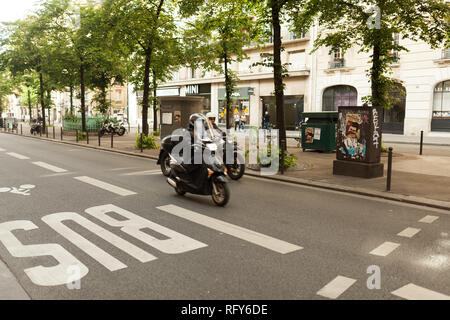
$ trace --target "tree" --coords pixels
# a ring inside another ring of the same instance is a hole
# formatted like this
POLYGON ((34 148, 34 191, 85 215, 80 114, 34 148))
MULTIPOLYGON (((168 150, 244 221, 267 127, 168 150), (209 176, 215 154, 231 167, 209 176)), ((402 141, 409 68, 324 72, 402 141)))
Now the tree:
POLYGON ((319 35, 314 45, 314 51, 323 46, 329 47, 331 51, 340 49, 344 52, 355 45, 359 47, 359 52, 371 52, 371 68, 367 71, 371 84, 371 96, 365 97, 365 100, 373 105, 388 108, 392 102, 389 98, 389 92, 395 83, 388 75, 395 58, 392 52, 408 51, 407 49, 394 40, 394 35, 399 34, 402 39, 420 40, 429 44, 434 48, 439 47, 448 38, 450 29, 448 21, 450 6, 442 0, 332 0, 308 0, 295 19, 296 28, 301 32, 316 22, 320 28, 319 35))
POLYGON ((158 48, 158 44, 162 44, 165 39, 175 38, 177 27, 174 19, 175 5, 172 1, 162 0, 107 0, 103 3, 106 12, 109 12, 109 16, 114 34, 114 41, 122 43, 127 49, 130 55, 131 65, 135 67, 135 71, 131 74, 130 79, 137 89, 143 89, 142 114, 142 128, 145 135, 149 134, 148 117, 148 111, 150 98, 152 67, 155 61, 154 53, 158 48))
POLYGON ((7 97, 12 94, 14 93, 15 83, 14 78, 13 80, 9 72, 5 71, 0 71, 0 117, 7 103, 7 97))
MULTIPOLYGON (((286 70, 281 60, 281 54, 283 50, 281 32, 281 25, 288 23, 292 23, 294 15, 301 10, 304 0, 263 0, 265 1, 252 0, 258 13, 258 22, 262 24, 264 28, 266 36, 272 37, 273 41, 273 54, 267 58, 265 64, 272 66, 274 74, 274 82, 277 122, 277 127, 279 131, 279 136, 280 142, 286 142, 286 132, 284 110, 284 87, 283 78, 287 77, 286 70)), ((281 143, 281 151, 284 155, 286 151, 286 143, 281 143)), ((280 167, 284 166, 283 165, 280 158, 280 167)))
POLYGON ((181 3, 182 15, 190 20, 186 21, 187 27, 185 31, 185 42, 188 47, 188 53, 190 68, 195 68, 201 66, 204 71, 215 71, 221 73, 225 78, 226 104, 225 108, 227 129, 231 128, 231 98, 236 86, 238 78, 235 72, 233 72, 231 66, 233 62, 242 62, 242 60, 248 58, 245 48, 249 46, 258 39, 259 33, 258 26, 252 17, 252 3, 246 1, 228 0, 220 0, 196 1, 188 0, 181 3))

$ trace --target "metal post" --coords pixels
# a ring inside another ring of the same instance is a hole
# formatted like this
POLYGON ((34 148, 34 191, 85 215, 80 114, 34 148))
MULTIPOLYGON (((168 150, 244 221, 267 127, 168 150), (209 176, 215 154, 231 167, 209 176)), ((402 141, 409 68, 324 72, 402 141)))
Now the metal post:
POLYGON ((38 127, 40 128, 39 131, 40 137, 42 137, 42 126, 38 127))
POLYGON ((424 133, 422 129, 421 133, 420 144, 420 155, 423 155, 423 141, 424 135, 423 137, 424 133))
POLYGON ((140 134, 140 124, 138 122, 138 134, 140 134))
POLYGON ((61 141, 63 141, 63 128, 61 125, 61 131, 60 129, 61 133, 61 141))
POLYGON ((387 186, 386 191, 391 191, 391 183, 392 169, 392 165, 393 149, 391 146, 389 149, 388 157, 388 161, 387 178, 387 186))
POLYGON ((46 138, 48 138, 48 127, 47 125, 45 131, 46 129, 46 138))
POLYGON ((89 146, 89 133, 87 129, 86 134, 87 143, 89 146))
POLYGON ((79 132, 77 128, 76 130, 76 142, 77 144, 79 139, 78 136, 78 132, 79 132))
POLYGON ((101 144, 101 135, 99 130, 98 132, 98 145, 100 148, 101 144))
POLYGON ((142 154, 143 152, 143 133, 141 133, 140 138, 141 152, 142 154))
MULTIPOLYGON (((281 173, 283 176, 284 172, 285 155, 284 149, 285 150, 286 148, 286 140, 281 140, 281 151, 282 149, 281 158, 281 173)), ((273 150, 272 151, 273 153, 273 150)))
POLYGON ((23 135, 23 127, 22 123, 20 127, 21 129, 21 135, 23 135))
POLYGON ((115 134, 111 133, 111 149, 113 149, 114 143, 113 144, 114 139, 114 135, 115 134))
POLYGON ((53 127, 53 137, 54 141, 56 137, 55 128, 56 127, 53 127))

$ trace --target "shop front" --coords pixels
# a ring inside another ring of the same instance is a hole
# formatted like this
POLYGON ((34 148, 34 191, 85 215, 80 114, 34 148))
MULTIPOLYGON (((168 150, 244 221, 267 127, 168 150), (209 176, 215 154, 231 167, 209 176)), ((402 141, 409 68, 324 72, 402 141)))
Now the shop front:
POLYGON ((196 96, 203 97, 203 106, 202 113, 207 113, 211 111, 211 84, 195 84, 191 85, 187 85, 185 88, 185 95, 188 96, 196 96))
MULTIPOLYGON (((241 116, 245 115, 246 124, 250 124, 250 96, 253 95, 253 88, 249 87, 243 87, 235 89, 237 90, 232 94, 231 105, 231 112, 232 110, 231 122, 234 127, 234 116, 237 115, 241 116)), ((226 92, 224 88, 219 88, 218 92, 219 108, 219 124, 226 124, 226 92)))
MULTIPOLYGON (((304 110, 304 96, 300 95, 296 96, 284 96, 284 106, 285 122, 286 130, 297 130, 301 120, 301 116, 304 110)), ((277 129, 277 118, 275 98, 273 95, 268 97, 261 97, 263 102, 263 116, 267 111, 270 116, 270 121, 273 128, 277 129)))

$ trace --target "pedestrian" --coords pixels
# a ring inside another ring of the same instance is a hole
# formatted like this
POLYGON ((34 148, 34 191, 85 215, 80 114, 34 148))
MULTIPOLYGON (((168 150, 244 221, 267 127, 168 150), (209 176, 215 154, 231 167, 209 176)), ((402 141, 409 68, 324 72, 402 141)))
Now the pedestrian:
POLYGON ((266 111, 264 116, 263 119, 263 129, 267 130, 268 129, 270 133, 271 129, 270 116, 268 111, 266 111))
POLYGON ((245 112, 242 112, 241 119, 241 128, 244 132, 245 128, 245 127, 247 119, 245 112))
POLYGON ((235 112, 234 116, 235 126, 235 131, 237 131, 237 130, 240 126, 240 117, 239 112, 235 112))

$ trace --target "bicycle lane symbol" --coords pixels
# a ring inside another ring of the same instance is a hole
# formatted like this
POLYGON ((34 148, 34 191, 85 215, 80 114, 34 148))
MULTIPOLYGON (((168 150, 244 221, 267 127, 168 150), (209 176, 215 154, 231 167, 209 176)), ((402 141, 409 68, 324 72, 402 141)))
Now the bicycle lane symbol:
POLYGON ((37 187, 33 185, 23 185, 17 188, 15 187, 8 187, 0 188, 0 193, 10 193, 20 195, 27 196, 31 195, 31 190, 37 187))

